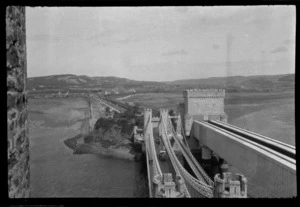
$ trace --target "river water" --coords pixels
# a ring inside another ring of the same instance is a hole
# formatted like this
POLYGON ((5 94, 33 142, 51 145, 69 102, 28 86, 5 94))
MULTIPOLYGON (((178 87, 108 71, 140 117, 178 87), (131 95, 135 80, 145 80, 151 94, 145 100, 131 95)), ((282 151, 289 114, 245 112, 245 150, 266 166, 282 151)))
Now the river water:
MULTIPOLYGON (((82 131, 87 122, 88 104, 83 100, 50 100, 29 100, 28 108, 29 112, 30 139, 31 197, 148 197, 148 191, 146 173, 146 167, 140 163, 97 155, 88 154, 86 155, 76 155, 72 154, 72 150, 65 146, 63 142, 66 139, 75 136, 82 131)), ((259 133, 276 138, 281 141, 294 145, 295 141, 294 110, 293 100, 285 99, 280 99, 273 103, 272 106, 267 108, 259 106, 251 108, 245 106, 241 104, 226 105, 226 112, 230 116, 229 123, 242 127, 251 124, 250 129, 259 133), (266 121, 264 117, 276 117, 266 121), (250 113, 244 113, 247 109, 250 113), (264 126, 263 130, 259 126, 264 126)), ((254 184, 248 179, 248 191, 249 197, 272 197, 267 190, 254 184)), ((230 166, 232 171, 239 171, 230 166)))
POLYGON ((29 107, 30 160, 31 180, 30 187, 31 193, 30 197, 143 197, 148 196, 147 187, 145 166, 141 163, 93 154, 74 155, 71 150, 62 142, 66 139, 77 135, 81 131, 85 121, 80 115, 84 108, 85 103, 82 100, 79 104, 75 105, 67 100, 61 102, 45 103, 41 101, 32 100, 29 107), (78 119, 74 121, 76 115, 78 119))

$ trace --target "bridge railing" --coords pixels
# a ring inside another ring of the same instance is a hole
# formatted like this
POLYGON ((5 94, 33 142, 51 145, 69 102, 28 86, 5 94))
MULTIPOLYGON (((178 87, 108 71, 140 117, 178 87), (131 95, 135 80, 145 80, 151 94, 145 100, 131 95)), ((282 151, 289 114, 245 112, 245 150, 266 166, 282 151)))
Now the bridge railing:
POLYGON ((150 159, 149 159, 151 156, 149 146, 150 145, 146 143, 147 141, 145 140, 146 155, 147 167, 148 180, 149 192, 150 198, 153 197, 152 187, 152 183, 151 174, 152 176, 150 169, 150 159))
MULTIPOLYGON (((147 160, 152 160, 152 162, 147 164, 151 164, 152 166, 152 174, 151 181, 152 183, 150 185, 154 184, 154 188, 155 192, 154 191, 154 196, 159 192, 162 186, 161 184, 162 178, 162 171, 161 171, 157 157, 157 153, 156 153, 153 135, 153 131, 152 127, 151 116, 149 116, 146 126, 145 135, 145 140, 146 150, 148 150, 149 158, 148 156, 147 160)), ((148 176, 151 176, 149 173, 148 172, 148 176)))

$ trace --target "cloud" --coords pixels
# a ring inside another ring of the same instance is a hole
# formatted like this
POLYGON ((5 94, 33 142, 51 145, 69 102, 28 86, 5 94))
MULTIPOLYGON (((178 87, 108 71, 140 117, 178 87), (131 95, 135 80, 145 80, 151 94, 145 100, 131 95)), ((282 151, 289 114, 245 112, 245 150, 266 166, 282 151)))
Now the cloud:
POLYGON ((184 55, 188 54, 185 50, 181 49, 182 50, 171 51, 165 52, 167 53, 163 53, 160 55, 167 56, 180 55, 184 55))
POLYGON ((220 45, 218 44, 213 44, 212 47, 214 49, 219 49, 220 47, 220 45))
POLYGON ((279 47, 278 47, 274 49, 271 51, 269 52, 271 53, 275 54, 274 53, 286 52, 287 50, 287 48, 282 46, 281 46, 279 47))

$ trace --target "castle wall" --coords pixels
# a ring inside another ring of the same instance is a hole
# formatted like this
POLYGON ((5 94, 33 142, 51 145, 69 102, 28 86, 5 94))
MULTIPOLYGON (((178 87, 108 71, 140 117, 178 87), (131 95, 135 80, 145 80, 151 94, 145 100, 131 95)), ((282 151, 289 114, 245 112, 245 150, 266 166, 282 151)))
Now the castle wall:
POLYGON ((8 193, 10 198, 29 197, 30 170, 29 169, 29 141, 27 119, 27 103, 26 84, 27 72, 26 51, 25 18, 25 7, 13 6, 8 6, 6 9, 6 44, 7 90, 7 119, 8 163, 8 193))
POLYGON ((185 113, 188 113, 194 115, 209 115, 209 114, 213 115, 217 115, 224 114, 224 104, 225 90, 213 89, 209 89, 205 90, 188 90, 183 92, 184 101, 185 105, 185 113))
POLYGON ((183 91, 184 106, 180 103, 178 107, 180 112, 184 114, 183 122, 186 136, 189 136, 192 126, 193 121, 196 120, 200 121, 207 120, 219 120, 227 122, 227 116, 224 110, 224 106, 225 90, 221 89, 195 89, 193 90, 189 90, 183 91))

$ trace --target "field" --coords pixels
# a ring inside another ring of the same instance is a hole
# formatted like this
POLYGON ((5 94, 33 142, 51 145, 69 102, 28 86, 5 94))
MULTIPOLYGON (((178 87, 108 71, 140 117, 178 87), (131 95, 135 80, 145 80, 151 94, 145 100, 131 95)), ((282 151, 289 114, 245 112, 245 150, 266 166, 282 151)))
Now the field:
POLYGON ((136 94, 132 95, 128 98, 124 99, 122 99, 122 101, 127 102, 133 102, 139 104, 139 105, 155 109, 164 108, 171 108, 176 109, 178 103, 183 102, 183 99, 181 94, 173 93, 147 93, 143 94, 136 94))
MULTIPOLYGON (((228 123, 253 131, 258 133, 290 144, 295 145, 295 104, 294 91, 289 92, 273 93, 226 93, 225 104, 225 111, 228 116, 228 123)), ((146 107, 157 109, 162 108, 172 108, 176 110, 176 105, 181 102, 183 102, 182 94, 168 93, 148 93, 146 94, 136 94, 122 100, 123 101, 134 102, 146 107)))

